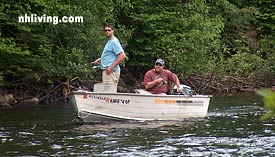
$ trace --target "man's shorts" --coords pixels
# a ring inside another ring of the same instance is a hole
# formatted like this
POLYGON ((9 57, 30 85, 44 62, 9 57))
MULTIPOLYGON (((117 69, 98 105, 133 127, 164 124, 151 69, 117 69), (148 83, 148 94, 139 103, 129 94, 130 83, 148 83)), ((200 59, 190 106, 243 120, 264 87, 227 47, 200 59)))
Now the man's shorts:
POLYGON ((120 73, 118 72, 113 72, 109 74, 106 73, 106 70, 102 71, 102 82, 104 83, 113 84, 117 86, 119 81, 120 75, 120 73))

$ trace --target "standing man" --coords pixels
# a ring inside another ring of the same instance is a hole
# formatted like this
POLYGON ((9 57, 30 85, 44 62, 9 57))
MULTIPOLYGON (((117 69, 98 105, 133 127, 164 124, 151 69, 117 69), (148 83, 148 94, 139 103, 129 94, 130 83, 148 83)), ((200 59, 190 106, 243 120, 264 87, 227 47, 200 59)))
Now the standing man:
POLYGON ((108 39, 107 43, 106 43, 102 53, 101 58, 99 58, 92 63, 101 64, 102 74, 102 82, 105 83, 113 84, 117 86, 119 81, 120 75, 120 68, 119 64, 126 58, 126 55, 121 45, 119 40, 114 36, 114 33, 115 29, 113 25, 109 24, 106 24, 104 28, 105 34, 108 39))
POLYGON ((145 89, 153 94, 164 94, 167 92, 168 84, 168 83, 166 82, 171 81, 177 85, 177 90, 180 94, 182 92, 182 88, 180 86, 180 82, 177 76, 177 75, 166 69, 164 69, 165 65, 165 64, 164 60, 160 59, 157 59, 155 63, 155 64, 154 68, 146 72, 145 76, 144 77, 144 81, 145 89))

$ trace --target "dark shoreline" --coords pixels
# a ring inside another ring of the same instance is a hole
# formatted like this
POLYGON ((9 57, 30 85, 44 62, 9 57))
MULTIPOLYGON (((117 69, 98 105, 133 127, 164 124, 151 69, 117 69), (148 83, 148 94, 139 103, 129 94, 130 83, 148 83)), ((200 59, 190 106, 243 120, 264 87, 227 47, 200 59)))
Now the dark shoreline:
MULTIPOLYGON (((40 104, 54 104, 65 103, 69 101, 69 99, 68 92, 66 95, 63 93, 59 95, 58 100, 54 100, 54 102, 49 102, 43 101, 40 96, 40 98, 34 95, 26 95, 22 94, 26 90, 20 91, 16 90, 16 92, 14 91, 5 91, 7 92, 0 91, 0 110, 3 109, 10 109, 26 107, 31 107, 36 106, 40 104)), ((210 92, 209 90, 202 92, 196 94, 213 95, 213 97, 218 97, 235 96, 237 95, 256 94, 257 89, 254 91, 249 91, 243 92, 245 91, 237 92, 230 92, 232 93, 226 92, 216 92, 214 91, 210 92)), ((128 88, 122 87, 118 87, 118 92, 130 93, 134 93, 128 88)), ((275 86, 268 88, 274 91, 275 91, 275 86)), ((44 97, 46 96, 42 96, 42 98, 44 97)))

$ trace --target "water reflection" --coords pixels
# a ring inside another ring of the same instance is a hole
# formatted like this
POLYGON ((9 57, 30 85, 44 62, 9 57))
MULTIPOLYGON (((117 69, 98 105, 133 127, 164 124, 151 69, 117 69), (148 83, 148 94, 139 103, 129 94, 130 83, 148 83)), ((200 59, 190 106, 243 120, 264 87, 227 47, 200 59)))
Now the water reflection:
POLYGON ((176 129, 177 127, 184 128, 189 128, 190 126, 196 122, 200 121, 204 121, 207 119, 192 119, 188 120, 189 119, 182 121, 150 121, 140 122, 136 121, 116 122, 111 122, 92 124, 92 123, 81 125, 80 126, 74 129, 86 132, 95 131, 103 131, 107 132, 111 131, 115 129, 116 130, 123 129, 121 130, 128 129, 130 130, 135 129, 147 129, 145 130, 154 129, 163 130, 163 132, 165 132, 164 130, 171 130, 169 131, 176 129))

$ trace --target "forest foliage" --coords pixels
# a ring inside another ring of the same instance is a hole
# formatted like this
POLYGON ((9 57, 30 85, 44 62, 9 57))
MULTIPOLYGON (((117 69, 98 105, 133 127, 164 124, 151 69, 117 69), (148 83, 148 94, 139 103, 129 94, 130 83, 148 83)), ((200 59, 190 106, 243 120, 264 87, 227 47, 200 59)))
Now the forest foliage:
POLYGON ((141 82, 146 71, 152 67, 156 58, 163 58, 166 62, 168 68, 178 74, 182 80, 196 76, 201 76, 222 81, 231 78, 238 80, 244 79, 255 83, 260 80, 265 83, 261 86, 275 86, 270 80, 275 77, 275 4, 273 0, 224 0, 122 0, 108 0, 104 1, 98 0, 89 1, 83 0, 2 0, 0 7, 0 59, 0 83, 1 89, 35 88, 40 87, 51 88, 58 82, 63 82, 77 78, 84 80, 97 80, 100 73, 92 68, 90 62, 100 56, 106 40, 103 30, 104 23, 113 23, 116 27, 116 35, 120 40, 128 57, 124 63, 122 73, 129 73, 141 82), (83 23, 18 23, 18 16, 35 14, 41 16, 45 14, 49 16, 83 16, 83 23))

